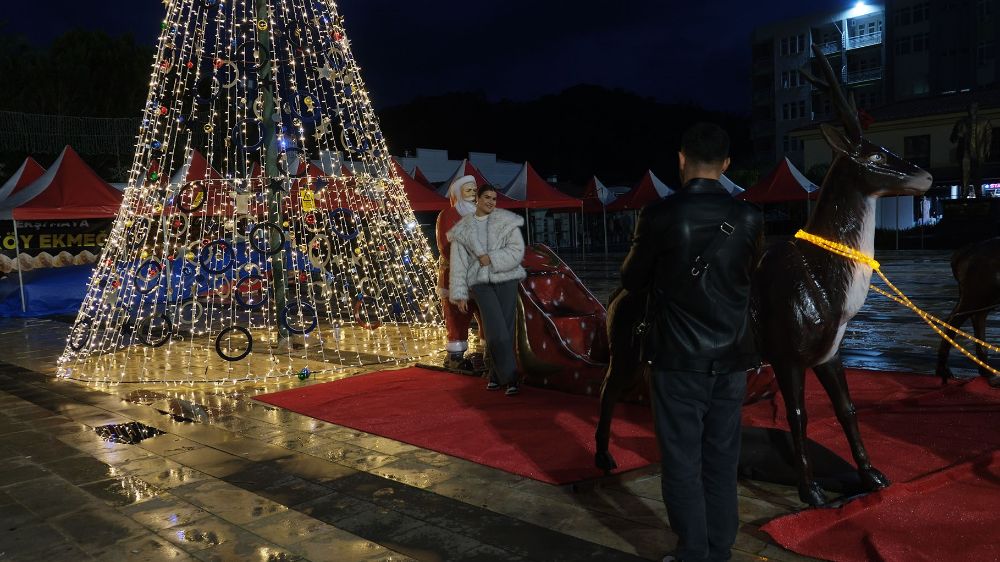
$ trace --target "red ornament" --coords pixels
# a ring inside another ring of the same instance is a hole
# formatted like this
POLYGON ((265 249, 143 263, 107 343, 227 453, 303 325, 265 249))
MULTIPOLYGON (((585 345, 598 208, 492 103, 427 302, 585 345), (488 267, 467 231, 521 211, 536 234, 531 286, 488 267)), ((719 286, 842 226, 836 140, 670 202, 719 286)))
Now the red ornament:
POLYGON ((120 281, 116 280, 112 282, 112 288, 118 289, 117 288, 121 285, 120 281))
POLYGON ((161 106, 160 109, 160 114, 162 115, 166 115, 168 111, 168 108, 165 106, 161 106))
POLYGON ((192 61, 188 61, 186 64, 186 67, 189 69, 193 68, 194 64, 192 61))
POLYGON ((214 61, 214 65, 216 69, 218 69, 222 67, 225 63, 225 61, 224 60, 220 58, 216 58, 214 61))
POLYGON ((338 31, 333 32, 333 37, 335 41, 341 41, 344 37, 342 33, 338 31))

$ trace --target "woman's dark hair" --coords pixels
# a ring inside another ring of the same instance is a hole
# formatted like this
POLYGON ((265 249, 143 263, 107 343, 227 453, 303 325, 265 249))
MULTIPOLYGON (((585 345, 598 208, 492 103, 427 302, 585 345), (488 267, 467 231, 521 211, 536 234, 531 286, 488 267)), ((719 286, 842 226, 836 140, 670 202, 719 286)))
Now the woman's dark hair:
POLYGON ((687 158, 694 162, 705 163, 721 163, 729 156, 730 141, 727 132, 717 125, 703 122, 699 122, 687 129, 683 134, 681 144, 681 150, 687 158))
POLYGON ((477 199, 487 192, 492 191, 498 193, 497 188, 491 184, 487 183, 478 187, 477 192, 477 199))

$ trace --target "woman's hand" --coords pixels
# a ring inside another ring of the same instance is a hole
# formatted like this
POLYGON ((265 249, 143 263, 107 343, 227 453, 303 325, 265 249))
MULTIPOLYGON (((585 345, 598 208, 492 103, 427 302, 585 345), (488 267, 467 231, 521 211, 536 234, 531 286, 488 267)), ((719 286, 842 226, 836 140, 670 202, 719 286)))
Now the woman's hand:
POLYGON ((490 266, 491 264, 490 256, 488 254, 484 254, 478 258, 480 264, 484 267, 490 266))
POLYGON ((465 298, 460 300, 454 301, 454 303, 460 312, 464 314, 468 313, 468 302, 465 298))

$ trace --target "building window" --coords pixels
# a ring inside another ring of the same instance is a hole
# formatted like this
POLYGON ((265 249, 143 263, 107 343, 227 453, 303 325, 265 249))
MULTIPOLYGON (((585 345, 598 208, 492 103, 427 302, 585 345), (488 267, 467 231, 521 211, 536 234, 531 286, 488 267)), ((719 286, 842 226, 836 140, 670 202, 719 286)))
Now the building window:
POLYGON ((790 144, 789 142, 790 140, 788 135, 783 135, 783 151, 786 153, 790 151, 790 144))
POLYGON ((995 60, 995 49, 994 44, 991 40, 986 42, 980 42, 977 46, 976 60, 979 66, 988 66, 994 64, 995 60))
POLYGON ((912 7, 912 22, 915 23, 930 20, 930 2, 922 2, 924 3, 917 4, 912 7))
POLYGON ((899 10, 896 15, 896 21, 897 25, 907 25, 911 23, 912 16, 912 12, 910 7, 904 7, 899 10))
POLYGON ((789 54, 788 37, 781 39, 780 43, 780 47, 779 54, 783 56, 789 54))
POLYGON ((804 100, 800 100, 797 105, 798 105, 798 109, 799 117, 801 118, 805 118, 807 117, 806 110, 806 103, 804 100))
POLYGON ((896 41, 895 47, 895 51, 896 55, 908 55, 911 51, 911 38, 908 36, 904 37, 899 37, 896 41))
POLYGON ((805 51, 806 47, 805 36, 804 34, 799 34, 797 38, 797 48, 796 52, 801 52, 805 51))
POLYGON ((977 16, 980 18, 984 18, 993 15, 993 0, 977 0, 976 5, 977 16))
POLYGON ((912 52, 916 53, 918 52, 929 51, 929 33, 924 33, 920 34, 917 34, 912 37, 912 52))
POLYGON ((910 162, 925 169, 930 168, 930 135, 904 136, 903 143, 903 158, 910 162))
POLYGON ((782 109, 782 119, 785 120, 789 120, 790 118, 790 104, 783 104, 782 109))

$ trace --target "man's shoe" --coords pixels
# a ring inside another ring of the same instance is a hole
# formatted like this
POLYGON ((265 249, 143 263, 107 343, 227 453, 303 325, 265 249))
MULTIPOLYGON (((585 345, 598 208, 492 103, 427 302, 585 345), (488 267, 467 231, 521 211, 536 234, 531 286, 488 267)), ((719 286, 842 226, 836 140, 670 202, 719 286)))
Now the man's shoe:
POLYGON ((510 396, 517 395, 519 392, 519 388, 517 384, 513 384, 508 386, 505 392, 505 395, 510 396))
POLYGON ((489 381, 486 386, 486 390, 491 391, 495 391, 500 389, 500 384, 496 382, 492 381, 489 381))

